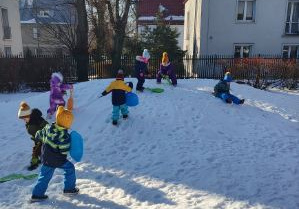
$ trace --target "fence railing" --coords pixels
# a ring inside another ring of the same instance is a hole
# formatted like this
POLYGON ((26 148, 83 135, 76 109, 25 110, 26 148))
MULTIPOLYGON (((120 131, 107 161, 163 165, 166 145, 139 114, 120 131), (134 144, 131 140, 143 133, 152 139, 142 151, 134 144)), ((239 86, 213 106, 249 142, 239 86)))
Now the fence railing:
MULTIPOLYGON (((251 80, 256 84, 263 84, 269 80, 282 79, 286 80, 291 79, 293 83, 298 81, 299 66, 299 59, 285 59, 280 56, 274 55, 260 55, 242 59, 231 56, 213 55, 202 55, 196 57, 190 56, 186 56, 180 59, 170 60, 174 64, 175 72, 178 78, 202 78, 221 79, 226 71, 230 71, 235 79, 251 80)), ((49 90, 49 80, 52 72, 60 71, 64 76, 66 82, 77 82, 77 76, 76 70, 77 66, 74 58, 65 56, 48 56, 36 56, 24 57, 18 56, 4 57, 0 57, 0 91, 17 91, 20 87, 25 86, 35 90, 49 90)), ((114 78, 116 70, 112 69, 112 60, 106 57, 102 57, 98 59, 94 59, 90 55, 88 73, 89 79, 114 78)), ((136 56, 123 55, 121 59, 121 67, 124 71, 126 77, 134 77, 136 56)), ((151 57, 148 67, 149 71, 149 78, 155 78, 161 63, 161 58, 151 57)))

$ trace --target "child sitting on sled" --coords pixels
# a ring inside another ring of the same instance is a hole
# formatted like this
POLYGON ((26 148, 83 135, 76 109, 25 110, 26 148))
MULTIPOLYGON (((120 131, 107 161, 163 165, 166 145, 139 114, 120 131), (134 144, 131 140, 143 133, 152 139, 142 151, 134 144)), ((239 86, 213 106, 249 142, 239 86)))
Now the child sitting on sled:
POLYGON ((112 124, 116 126, 119 118, 119 111, 121 111, 123 117, 125 120, 128 116, 128 112, 129 114, 128 108, 126 104, 126 92, 131 92, 133 87, 133 83, 128 81, 128 85, 125 84, 123 70, 118 70, 118 73, 116 77, 116 80, 110 83, 110 84, 106 89, 106 90, 102 92, 102 96, 104 96, 112 92, 112 103, 113 107, 112 116, 112 124))
POLYGON ((232 78, 230 72, 226 72, 226 73, 223 80, 222 78, 215 86, 214 89, 214 95, 219 98, 223 100, 224 102, 229 103, 239 104, 243 104, 245 100, 244 99, 240 99, 237 97, 231 94, 230 93, 230 83, 232 80, 232 78))
POLYGON ((42 142, 42 151, 41 160, 43 164, 40 171, 38 180, 32 192, 31 202, 47 199, 49 197, 45 193, 47 189, 49 181, 50 181, 56 168, 64 169, 64 187, 63 194, 76 194, 80 191, 76 186, 76 181, 75 168, 73 164, 67 159, 67 155, 70 149, 71 138, 68 132, 72 124, 73 120, 73 114, 62 106, 59 106, 57 110, 56 117, 56 123, 48 124, 41 130, 36 133, 35 139, 42 142))
POLYGON ((177 81, 176 76, 174 72, 174 67, 172 63, 169 60, 167 52, 164 52, 162 56, 162 63, 160 64, 160 68, 157 74, 157 83, 161 83, 162 76, 163 77, 164 77, 171 80, 171 84, 174 86, 178 85, 177 84, 177 81))
POLYGON ((48 123, 42 116, 42 112, 39 109, 35 108, 31 110, 29 106, 25 101, 21 102, 20 107, 18 111, 18 117, 19 119, 23 119, 25 122, 25 126, 27 130, 31 137, 31 139, 34 143, 34 145, 32 149, 32 155, 30 165, 27 169, 31 171, 32 170, 36 169, 40 163, 41 147, 41 142, 35 140, 35 136, 36 132, 44 128, 48 123))
POLYGON ((73 85, 67 84, 63 84, 63 77, 61 73, 59 72, 57 73, 53 73, 50 80, 50 88, 51 86, 50 95, 50 106, 48 110, 47 111, 47 118, 51 118, 55 111, 58 106, 65 106, 65 101, 63 97, 65 91, 71 89, 73 89, 73 85))

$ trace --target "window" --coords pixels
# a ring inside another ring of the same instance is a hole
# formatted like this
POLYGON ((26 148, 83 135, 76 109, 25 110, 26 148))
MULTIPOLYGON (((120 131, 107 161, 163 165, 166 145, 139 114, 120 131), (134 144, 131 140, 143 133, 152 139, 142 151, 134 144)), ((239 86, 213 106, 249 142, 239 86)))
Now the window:
POLYGON ((1 10, 2 15, 2 19, 3 35, 3 39, 11 39, 11 28, 9 26, 8 14, 8 10, 3 8, 1 10))
POLYGON ((12 54, 11 47, 9 46, 5 46, 4 49, 5 56, 11 56, 12 54))
POLYGON ((255 18, 255 0, 238 0, 237 11, 237 21, 240 22, 254 22, 255 18))
POLYGON ((39 33, 37 28, 33 28, 33 38, 36 39, 40 37, 40 33, 39 33))
POLYGON ((299 44, 297 45, 287 45, 283 46, 283 58, 299 58, 299 44))
POLYGON ((287 19, 286 21, 285 34, 299 34, 299 1, 290 1, 289 3, 288 1, 287 19))
POLYGON ((250 56, 252 49, 252 45, 243 44, 241 45, 235 45, 234 50, 234 57, 237 58, 248 58, 250 56))
POLYGON ((41 17, 50 17, 50 11, 48 10, 40 10, 38 16, 41 17))

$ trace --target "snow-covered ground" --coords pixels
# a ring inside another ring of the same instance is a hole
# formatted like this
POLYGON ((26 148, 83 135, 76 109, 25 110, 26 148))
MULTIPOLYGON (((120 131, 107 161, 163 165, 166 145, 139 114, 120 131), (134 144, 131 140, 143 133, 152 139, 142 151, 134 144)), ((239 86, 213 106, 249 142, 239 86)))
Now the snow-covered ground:
MULTIPOLYGON (((163 84, 164 93, 156 94, 149 92, 139 93, 140 104, 134 108, 130 108, 129 120, 121 120, 118 127, 112 126, 110 119, 112 109, 111 95, 101 98, 97 98, 111 80, 96 80, 75 85, 75 108, 74 112, 75 118, 73 129, 82 134, 85 140, 85 154, 81 163, 76 163, 77 185, 80 189, 80 194, 73 197, 67 197, 62 194, 63 184, 63 172, 57 169, 47 191, 50 199, 40 203, 29 204, 28 200, 36 180, 16 180, 0 184, 0 208, 102 208, 121 209, 138 208, 145 209, 160 208, 164 209, 171 208, 187 209, 196 208, 223 208, 227 209, 250 208, 278 208, 295 209, 299 207, 299 93, 262 91, 245 85, 232 84, 232 93, 246 99, 245 104, 241 106, 225 104, 219 99, 214 98, 210 93, 217 80, 179 80, 176 88, 163 84)), ((49 92, 5 95, 0 94, 0 145, 1 149, 0 162, 0 177, 13 173, 31 174, 38 171, 28 172, 25 167, 30 161, 32 143, 25 129, 23 121, 17 119, 17 112, 20 101, 24 98, 31 107, 41 108, 45 116, 48 106, 49 92)), ((145 86, 156 87, 154 80, 147 80, 145 86)), ((127 79, 133 81, 135 85, 137 80, 127 79)))

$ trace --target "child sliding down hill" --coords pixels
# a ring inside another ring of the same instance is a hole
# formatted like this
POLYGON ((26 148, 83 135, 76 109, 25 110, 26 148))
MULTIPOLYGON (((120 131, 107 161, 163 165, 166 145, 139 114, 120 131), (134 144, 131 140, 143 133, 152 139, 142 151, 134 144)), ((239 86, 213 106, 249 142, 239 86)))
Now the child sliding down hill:
POLYGON ((102 96, 104 96, 112 92, 112 103, 113 107, 112 116, 112 124, 116 126, 119 118, 119 111, 121 111, 123 117, 125 120, 128 116, 128 112, 129 114, 128 108, 126 104, 126 92, 131 92, 133 87, 133 83, 129 81, 127 86, 124 82, 124 75, 122 70, 119 70, 115 81, 111 82, 109 86, 107 87, 105 91, 102 92, 102 96))
POLYGON ((229 103, 239 104, 243 104, 245 100, 244 99, 240 99, 237 97, 231 94, 230 93, 230 83, 232 80, 232 78, 230 72, 226 72, 224 79, 222 79, 215 85, 214 90, 214 95, 219 98, 221 98, 224 102, 229 103))

